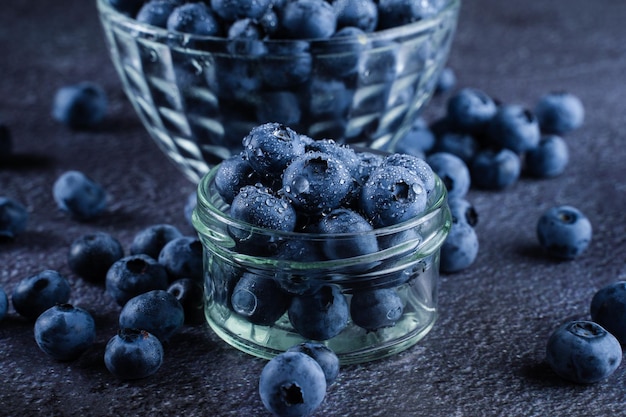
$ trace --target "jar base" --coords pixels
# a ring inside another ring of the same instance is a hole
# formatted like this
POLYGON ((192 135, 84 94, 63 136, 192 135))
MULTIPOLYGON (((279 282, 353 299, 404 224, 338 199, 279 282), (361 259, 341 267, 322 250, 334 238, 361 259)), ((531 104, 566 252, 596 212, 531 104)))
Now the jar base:
MULTIPOLYGON (((421 312, 428 314, 419 318, 421 325, 406 333, 389 341, 358 349, 350 349, 346 347, 344 351, 335 339, 325 342, 337 355, 341 365, 365 363, 391 356, 406 350, 414 345, 426 336, 433 327, 438 316, 436 310, 421 312)), ((261 343, 267 342, 271 332, 265 330, 260 326, 248 326, 255 334, 246 338, 229 331, 224 325, 213 321, 209 314, 207 314, 207 321, 212 331, 216 333, 219 338, 238 350, 259 358, 270 359, 292 346, 301 343, 305 340, 294 335, 281 335, 282 349, 273 348, 269 346, 253 343, 250 339, 257 339, 261 343)), ((375 339, 377 332, 370 332, 370 336, 375 339)))

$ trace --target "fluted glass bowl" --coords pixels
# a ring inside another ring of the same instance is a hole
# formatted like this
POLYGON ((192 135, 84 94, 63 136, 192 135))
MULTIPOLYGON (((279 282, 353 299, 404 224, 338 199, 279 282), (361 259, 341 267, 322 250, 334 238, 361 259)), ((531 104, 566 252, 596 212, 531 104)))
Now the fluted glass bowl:
POLYGON ((232 41, 222 38, 183 34, 140 23, 112 8, 107 0, 96 0, 110 53, 127 95, 149 133, 166 155, 194 182, 198 182, 215 164, 240 151, 242 138, 255 126, 265 122, 280 122, 316 139, 331 138, 338 142, 364 145, 373 148, 383 148, 404 133, 433 92, 438 76, 446 61, 457 23, 460 0, 444 0, 441 10, 435 15, 407 25, 369 33, 365 36, 319 40, 270 40, 233 46, 232 41), (241 50, 256 51, 249 54, 241 54, 241 50))

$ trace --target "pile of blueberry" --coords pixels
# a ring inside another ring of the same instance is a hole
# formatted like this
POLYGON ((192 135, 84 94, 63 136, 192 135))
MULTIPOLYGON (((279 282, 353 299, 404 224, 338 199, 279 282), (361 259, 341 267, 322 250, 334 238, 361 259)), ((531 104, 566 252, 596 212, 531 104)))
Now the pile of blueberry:
MULTIPOLYGON (((111 373, 122 379, 135 379, 149 376, 158 370, 163 360, 163 344, 185 324, 204 323, 202 268, 202 248, 198 238, 184 235, 175 227, 168 224, 155 224, 137 233, 128 250, 128 255, 117 238, 103 231, 82 235, 71 243, 67 257, 68 266, 73 273, 94 284, 105 284, 106 291, 121 307, 119 318, 119 332, 109 340, 104 353, 104 363, 111 373)), ((34 322, 34 338, 41 350, 56 360, 73 361, 92 346, 96 338, 96 325, 88 310, 70 303, 71 289, 69 281, 56 270, 45 270, 19 281, 11 294, 10 301, 18 314, 34 322)), ((67 212, 78 220, 90 219, 100 214, 104 206, 104 189, 78 171, 70 171, 61 175, 53 187, 53 195, 60 209, 67 212)), ((12 239, 26 228, 27 214, 23 206, 12 200, 3 197, 1 212, 3 237, 12 239)), ((9 296, 0 288, 0 319, 6 315, 9 305, 9 296)))
MULTIPOLYGON (((258 257, 269 257, 290 261, 322 262, 332 260, 358 259, 420 238, 414 228, 393 235, 377 237, 373 231, 417 218, 426 211, 436 180, 433 171, 423 159, 407 155, 374 153, 367 151, 358 151, 330 140, 315 140, 279 123, 266 123, 253 128, 243 141, 244 149, 218 166, 214 179, 215 188, 227 204, 227 214, 243 226, 237 227, 233 221, 228 230, 235 243, 237 252, 258 257), (278 239, 275 232, 312 233, 331 237, 311 239, 278 239)), ((403 303, 395 288, 414 276, 410 274, 381 274, 380 282, 371 283, 366 279, 361 281, 358 289, 351 288, 350 302, 337 285, 325 285, 323 280, 308 279, 300 283, 274 279, 274 270, 269 278, 261 273, 246 270, 242 274, 237 271, 226 271, 223 277, 212 277, 226 283, 235 282, 220 299, 236 313, 253 324, 270 326, 286 312, 295 331, 306 339, 327 340, 339 334, 347 325, 350 317, 354 324, 370 331, 393 326, 403 313, 403 303)), ((347 267, 352 274, 375 271, 370 264, 364 262, 347 267)), ((335 267, 335 275, 345 274, 345 270, 335 267)), ((381 263, 379 270, 385 270, 389 265, 381 263)))
MULTIPOLYGON (((551 178, 562 174, 569 162, 569 151, 564 135, 580 127, 584 120, 584 108, 579 98, 568 92, 552 92, 540 97, 533 110, 518 104, 499 103, 483 91, 475 88, 461 88, 447 99, 445 115, 429 124, 419 117, 412 128, 392 145, 394 151, 425 158, 435 172, 442 178, 448 190, 449 202, 453 217, 452 229, 441 251, 441 271, 452 273, 469 267, 477 257, 479 244, 474 227, 478 220, 478 214, 466 197, 470 188, 495 191, 505 190, 513 185, 524 175, 534 178, 551 178)), ((550 255, 571 260, 584 251, 591 238, 591 228, 583 214, 572 207, 555 207, 539 219, 537 232, 540 243, 550 255), (567 222, 563 221, 565 211, 570 213, 567 222)), ((436 92, 441 93, 450 90, 455 82, 454 72, 448 68, 441 75, 436 92)))
POLYGON ((400 0, 301 0, 214 0, 199 1, 177 0, 109 0, 110 5, 120 12, 134 17, 137 21, 173 31, 208 36, 217 36, 232 39, 323 39, 332 37, 346 27, 354 28, 366 33, 403 25, 435 15, 446 2, 441 0, 416 1, 400 0))

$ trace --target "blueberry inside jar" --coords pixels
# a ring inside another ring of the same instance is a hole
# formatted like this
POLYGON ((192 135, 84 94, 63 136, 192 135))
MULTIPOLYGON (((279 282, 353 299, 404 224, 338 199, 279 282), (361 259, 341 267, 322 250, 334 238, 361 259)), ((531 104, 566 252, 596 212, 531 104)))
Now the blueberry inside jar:
MULTIPOLYGON (((297 344, 309 341, 322 342, 336 353, 342 364, 361 363, 392 355, 411 347, 427 334, 434 325, 438 313, 437 296, 440 248, 448 233, 451 223, 445 186, 435 174, 434 187, 428 192, 422 209, 389 225, 378 225, 367 218, 367 211, 355 204, 361 192, 353 189, 338 207, 326 207, 319 213, 305 211, 306 221, 297 218, 295 227, 281 229, 264 227, 232 214, 230 205, 219 193, 215 181, 220 169, 218 164, 199 182, 197 200, 192 220, 203 246, 205 297, 205 316, 212 330, 227 343, 252 355, 269 359, 297 344)), ((258 203, 254 208, 257 214, 265 209, 258 203)), ((286 198, 280 190, 273 190, 279 198, 286 198)), ((276 215, 273 210, 267 216, 276 215)))

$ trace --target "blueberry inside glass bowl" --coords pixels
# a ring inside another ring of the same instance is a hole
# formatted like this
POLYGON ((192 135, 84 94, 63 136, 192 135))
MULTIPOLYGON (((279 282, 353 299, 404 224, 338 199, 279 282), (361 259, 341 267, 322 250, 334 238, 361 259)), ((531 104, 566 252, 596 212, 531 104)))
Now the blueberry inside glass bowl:
POLYGON ((279 231, 258 227, 234 218, 229 213, 229 204, 221 197, 214 180, 221 165, 217 165, 199 182, 197 204, 191 218, 203 246, 205 293, 205 315, 212 330, 225 341, 240 350, 259 357, 269 358, 299 343, 310 340, 322 341, 336 353, 343 364, 367 362, 395 354, 414 345, 430 331, 436 320, 438 310, 437 297, 440 248, 450 229, 451 221, 445 186, 437 176, 424 212, 399 223, 367 231, 343 233, 324 233, 305 231, 279 231), (336 248, 350 248, 372 239, 378 250, 355 255, 336 248), (336 256, 322 255, 330 246, 336 256))
POLYGON ((197 182, 217 163, 240 151, 242 138, 253 126, 266 122, 284 123, 315 139, 331 138, 338 142, 384 148, 407 131, 411 123, 432 94, 438 75, 445 64, 456 27, 461 0, 431 0, 437 11, 414 22, 358 35, 306 40, 267 39, 259 40, 230 40, 225 37, 190 35, 142 23, 111 6, 112 0, 96 0, 112 59, 129 99, 149 133, 161 149, 191 181, 197 182))

